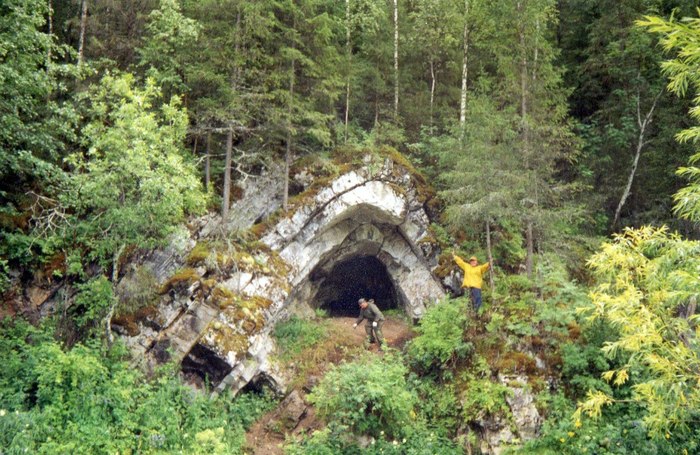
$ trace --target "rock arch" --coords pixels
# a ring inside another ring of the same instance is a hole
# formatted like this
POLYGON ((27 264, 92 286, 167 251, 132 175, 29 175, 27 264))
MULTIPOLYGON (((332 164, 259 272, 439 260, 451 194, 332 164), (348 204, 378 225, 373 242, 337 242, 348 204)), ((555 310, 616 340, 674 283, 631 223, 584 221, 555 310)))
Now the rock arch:
POLYGON ((280 223, 275 230, 263 238, 264 242, 277 251, 293 269, 288 279, 293 288, 285 304, 289 310, 303 314, 318 306, 326 296, 319 294, 325 281, 333 278, 333 272, 341 264, 367 257, 373 257, 384 266, 395 293, 395 303, 414 319, 420 318, 425 310, 425 306, 445 296, 442 287, 431 273, 431 259, 420 247, 420 242, 427 234, 428 218, 414 188, 398 185, 391 171, 369 179, 356 172, 351 172, 339 178, 317 196, 315 203, 300 210, 291 218, 280 223))
MULTIPOLYGON (((167 295, 163 295, 156 314, 142 324, 138 336, 123 336, 136 355, 142 354, 149 366, 168 360, 180 361, 184 372, 191 376, 204 377, 219 391, 228 388, 236 392, 260 378, 278 390, 283 391, 287 380, 270 356, 276 349, 272 332, 276 323, 293 315, 313 315, 313 310, 340 298, 354 300, 359 292, 375 291, 384 305, 401 309, 414 319, 421 318, 427 306, 444 297, 444 289, 430 271, 436 264, 436 252, 428 234, 429 219, 424 207, 425 196, 420 194, 415 178, 406 170, 387 159, 382 166, 368 166, 343 174, 311 196, 291 214, 267 229, 261 240, 266 247, 246 256, 244 262, 227 271, 212 269, 204 263, 196 263, 190 274, 199 278, 176 287, 167 295), (338 291, 336 283, 343 283, 344 273, 357 280, 364 271, 378 276, 381 283, 363 282, 364 290, 353 290, 347 285, 338 291), (275 264, 282 259, 288 272, 281 275, 275 264)), ((246 195, 226 222, 210 217, 197 232, 199 241, 204 241, 223 225, 229 230, 244 230, 279 207, 280 201, 274 197, 280 190, 273 185, 283 179, 264 176, 244 188, 246 195)), ((180 252, 154 255, 150 267, 157 275, 161 284, 187 261, 196 241, 190 237, 182 244, 189 245, 180 252)))

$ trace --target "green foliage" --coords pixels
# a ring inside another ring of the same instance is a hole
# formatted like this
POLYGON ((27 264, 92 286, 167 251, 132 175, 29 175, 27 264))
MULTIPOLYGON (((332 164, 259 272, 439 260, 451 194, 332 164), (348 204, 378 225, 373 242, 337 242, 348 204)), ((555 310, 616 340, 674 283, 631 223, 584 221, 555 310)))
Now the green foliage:
POLYGON ((435 431, 430 430, 422 426, 413 427, 404 438, 387 439, 381 435, 376 439, 372 439, 368 446, 359 446, 357 442, 349 438, 345 428, 332 425, 322 430, 314 431, 311 435, 299 441, 293 441, 285 446, 285 454, 290 455, 357 455, 362 454, 377 455, 382 454, 405 455, 433 455, 437 454, 454 455, 462 454, 463 450, 457 444, 435 431))
POLYGON ((237 453, 244 442, 244 429, 269 408, 272 402, 269 398, 252 395, 235 398, 225 394, 215 399, 198 393, 182 383, 172 367, 166 369, 152 380, 146 380, 140 372, 129 365, 121 347, 107 351, 99 345, 78 345, 66 351, 53 341, 49 329, 39 330, 19 320, 16 324, 4 324, 0 333, 0 353, 6 363, 0 373, 0 427, 4 430, 0 436, 0 450, 4 453, 176 453, 237 453))
POLYGON ((483 418, 488 415, 510 415, 510 408, 505 398, 513 394, 511 389, 504 385, 493 381, 489 377, 484 378, 469 374, 464 378, 466 379, 462 395, 462 416, 467 421, 472 421, 483 418))
POLYGON ((10 279, 8 274, 9 272, 8 261, 4 259, 0 258, 0 295, 4 294, 4 292, 8 290, 10 286, 10 279))
POLYGON ((158 86, 162 87, 166 95, 166 99, 173 95, 182 95, 189 90, 183 75, 184 58, 187 54, 188 48, 197 42, 201 26, 194 20, 186 17, 182 14, 179 2, 174 0, 161 0, 159 9, 152 11, 149 16, 149 22, 146 28, 148 37, 143 48, 139 49, 141 65, 147 67, 146 75, 153 78, 158 86))
POLYGON ((436 381, 426 377, 420 377, 416 376, 411 378, 412 385, 416 391, 419 397, 417 407, 417 411, 419 415, 425 422, 429 422, 431 427, 434 431, 443 432, 447 435, 454 435, 463 423, 462 414, 461 416, 462 409, 457 388, 454 383, 436 381))
POLYGON ((53 207, 56 201, 41 196, 48 188, 61 182, 66 176, 60 166, 62 155, 74 139, 77 116, 64 79, 74 77, 72 65, 57 64, 57 59, 66 56, 67 47, 59 44, 46 32, 47 3, 40 0, 7 0, 0 3, 0 255, 13 266, 39 263, 44 257, 52 254, 52 245, 37 241, 36 237, 27 234, 32 213, 30 208, 53 207))
MULTIPOLYGON (((662 67, 663 71, 669 78, 668 89, 682 98, 691 87, 694 91, 693 106, 689 111, 691 119, 697 123, 700 119, 700 57, 700 46, 697 41, 700 36, 700 18, 685 18, 681 21, 673 20, 669 21, 656 17, 646 16, 645 20, 637 22, 641 26, 646 27, 652 32, 661 34, 660 43, 666 51, 672 51, 678 53, 676 58, 663 62, 662 67)), ((695 152, 690 158, 690 165, 679 169, 676 173, 689 179, 690 184, 680 190, 674 195, 675 204, 674 211, 681 217, 695 221, 700 221, 700 167, 696 166, 700 163, 700 153, 695 152)), ((682 131, 676 136, 679 142, 686 142, 696 144, 700 136, 700 127, 693 126, 682 131)), ((700 15, 700 8, 696 12, 700 15)))
POLYGON ((304 350, 313 346, 325 337, 327 333, 324 325, 318 321, 303 319, 293 316, 291 318, 276 325, 273 334, 277 341, 278 346, 282 349, 281 359, 288 359, 300 354, 304 350))
POLYGON ((114 296, 112 284, 105 276, 101 275, 85 283, 77 284, 78 292, 75 298, 74 304, 71 306, 70 311, 76 324, 79 329, 83 329, 89 326, 95 326, 106 316, 108 311, 116 302, 116 297, 114 296))
POLYGON ((369 434, 377 437, 385 433, 389 436, 400 437, 407 432, 415 418, 414 408, 417 398, 415 392, 409 389, 406 378, 408 372, 401 356, 390 352, 379 358, 372 354, 367 354, 351 363, 345 363, 331 368, 309 396, 309 401, 315 405, 319 416, 348 428, 356 434, 369 434))
POLYGON ((429 308, 421 320, 419 325, 416 329, 418 336, 412 340, 408 348, 409 359, 424 368, 428 369, 433 366, 445 366, 455 359, 467 356, 473 349, 472 344, 464 341, 463 336, 467 322, 465 306, 463 300, 446 300, 429 308))
POLYGON ((542 428, 540 437, 527 443, 516 453, 531 454, 567 454, 576 455, 586 453, 600 453, 620 455, 627 454, 654 455, 667 455, 683 453, 694 453, 697 449, 697 442, 679 440, 675 438, 649 439, 645 427, 639 423, 643 411, 637 406, 623 406, 615 413, 598 420, 573 420, 571 416, 574 406, 568 399, 561 395, 546 395, 539 405, 547 410, 547 418, 542 428))
MULTIPOLYGON (((660 437, 667 433, 687 434, 692 431, 700 406, 700 392, 697 387, 697 372, 700 367, 697 348, 696 315, 685 315, 686 308, 698 300, 698 278, 697 271, 700 266, 700 243, 686 240, 668 233, 666 228, 645 227, 638 230, 627 230, 602 247, 601 251, 592 257, 589 263, 600 283, 591 294, 594 306, 584 310, 591 320, 603 319, 619 332, 619 337, 605 345, 602 351, 612 358, 623 355, 628 359, 623 366, 610 370, 603 375, 606 380, 618 386, 631 381, 634 391, 633 398, 646 407, 644 422, 651 434, 660 437)), ((601 392, 590 392, 587 400, 581 403, 577 413, 586 413, 592 416, 600 415, 603 406, 615 403, 613 398, 601 392)))
POLYGON ((192 164, 183 153, 182 144, 188 119, 177 97, 157 110, 152 106, 158 97, 158 88, 149 80, 143 88, 135 86, 132 75, 117 76, 105 76, 90 97, 89 113, 92 121, 83 129, 87 152, 73 153, 68 161, 75 170, 61 198, 64 206, 72 212, 71 220, 60 234, 86 248, 88 260, 98 260, 104 264, 114 260, 126 246, 151 247, 161 244, 190 213, 200 213, 204 206, 204 195, 192 164))

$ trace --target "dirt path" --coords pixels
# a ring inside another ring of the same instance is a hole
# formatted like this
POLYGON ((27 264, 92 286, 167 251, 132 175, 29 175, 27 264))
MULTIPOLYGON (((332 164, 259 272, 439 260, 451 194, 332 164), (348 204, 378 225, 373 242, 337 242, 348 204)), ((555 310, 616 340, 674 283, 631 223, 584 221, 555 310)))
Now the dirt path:
MULTIPOLYGON (((295 389, 303 399, 306 394, 323 375, 330 364, 337 364, 357 354, 362 347, 366 337, 365 330, 363 324, 353 329, 354 318, 346 317, 339 317, 326 319, 329 326, 330 339, 309 354, 317 365, 312 371, 304 371, 304 377, 303 384, 295 389)), ((283 455, 284 433, 293 436, 297 436, 310 433, 318 429, 323 428, 324 424, 316 417, 313 407, 305 406, 306 410, 303 416, 292 430, 280 430, 281 426, 278 421, 280 410, 276 409, 266 414, 250 428, 246 435, 246 448, 245 453, 251 455, 283 455)), ((388 317, 383 327, 383 332, 386 342, 391 348, 402 349, 408 340, 414 336, 413 330, 407 322, 401 319, 393 317, 388 317)), ((373 352, 377 352, 377 344, 372 344, 369 349, 373 352)))

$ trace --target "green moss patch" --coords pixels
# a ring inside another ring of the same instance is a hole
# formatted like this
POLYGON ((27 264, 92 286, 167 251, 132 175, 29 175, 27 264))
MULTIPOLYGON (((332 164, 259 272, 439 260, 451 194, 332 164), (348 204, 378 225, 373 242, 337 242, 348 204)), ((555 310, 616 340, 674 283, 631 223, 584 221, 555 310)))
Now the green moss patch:
POLYGON ((164 294, 174 289, 177 290, 181 290, 190 286, 201 278, 197 271, 193 268, 183 268, 178 271, 165 282, 159 291, 160 294, 164 294))

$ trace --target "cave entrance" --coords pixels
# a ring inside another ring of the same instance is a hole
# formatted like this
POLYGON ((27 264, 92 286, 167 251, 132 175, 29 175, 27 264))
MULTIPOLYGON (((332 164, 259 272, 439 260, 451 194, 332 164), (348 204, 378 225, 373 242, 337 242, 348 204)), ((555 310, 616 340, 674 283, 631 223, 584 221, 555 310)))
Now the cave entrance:
POLYGON ((327 277, 320 286, 316 297, 319 307, 327 311, 331 317, 357 317, 359 313, 357 302, 359 298, 374 299, 376 305, 382 311, 399 307, 397 295, 392 279, 383 263, 374 256, 358 256, 335 264, 327 277))

